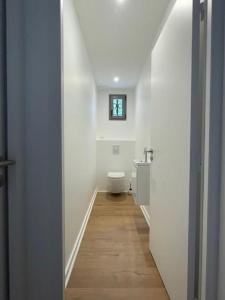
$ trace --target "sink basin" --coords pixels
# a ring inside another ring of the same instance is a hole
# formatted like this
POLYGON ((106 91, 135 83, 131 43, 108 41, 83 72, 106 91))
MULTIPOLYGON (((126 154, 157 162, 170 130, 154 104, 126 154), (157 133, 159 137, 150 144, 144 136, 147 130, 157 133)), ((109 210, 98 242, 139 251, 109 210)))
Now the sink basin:
POLYGON ((135 167, 142 166, 150 166, 151 165, 151 161, 144 162, 146 161, 142 160, 134 160, 133 162, 135 167))

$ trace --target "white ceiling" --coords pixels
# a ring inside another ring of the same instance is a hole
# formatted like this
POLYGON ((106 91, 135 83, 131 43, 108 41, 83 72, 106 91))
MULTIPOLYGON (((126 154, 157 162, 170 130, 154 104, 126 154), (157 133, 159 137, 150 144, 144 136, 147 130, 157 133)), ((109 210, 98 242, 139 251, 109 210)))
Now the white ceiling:
POLYGON ((171 0, 74 0, 81 27, 86 43, 92 65, 97 85, 102 87, 119 88, 126 88, 135 87, 139 78, 141 71, 154 40, 157 34, 171 0), (112 80, 117 75, 121 80, 117 83, 112 80))

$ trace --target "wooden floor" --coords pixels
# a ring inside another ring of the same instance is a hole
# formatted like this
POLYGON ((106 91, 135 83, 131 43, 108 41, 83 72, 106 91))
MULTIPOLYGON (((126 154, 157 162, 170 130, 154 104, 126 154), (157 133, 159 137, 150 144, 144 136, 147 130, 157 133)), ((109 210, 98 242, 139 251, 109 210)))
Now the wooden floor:
POLYGON ((169 299, 155 264, 148 247, 149 233, 148 226, 140 209, 134 203, 132 197, 125 194, 118 196, 114 196, 104 193, 99 193, 96 200, 79 252, 66 292, 66 300, 153 300, 167 300, 169 299))

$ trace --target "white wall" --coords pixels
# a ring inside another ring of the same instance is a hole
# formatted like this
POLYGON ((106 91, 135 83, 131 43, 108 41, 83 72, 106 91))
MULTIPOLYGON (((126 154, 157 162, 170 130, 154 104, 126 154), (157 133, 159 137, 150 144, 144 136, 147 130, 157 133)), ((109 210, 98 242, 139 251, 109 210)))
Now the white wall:
POLYGON ((97 94, 97 138, 100 139, 109 139, 107 140, 116 139, 125 140, 134 139, 135 135, 135 99, 134 90, 118 90, 100 89, 99 87, 97 94), (127 94, 127 120, 123 121, 117 121, 109 120, 109 94, 127 94))
POLYGON ((102 140, 98 140, 97 143, 97 187, 99 191, 107 191, 107 172, 126 172, 126 192, 129 188, 129 180, 131 176, 133 163, 132 163, 135 158, 134 149, 135 151, 135 141, 133 140, 128 141, 116 140, 110 141, 102 140), (120 151, 119 155, 114 155, 112 149, 113 145, 120 145, 120 151))
POLYGON ((150 184, 151 194, 150 205, 147 209, 150 215, 150 247, 170 296, 174 300, 185 300, 187 296, 188 236, 189 192, 189 168, 190 158, 189 154, 190 140, 190 115, 191 93, 191 41, 192 19, 192 0, 177 0, 171 10, 153 50, 146 63, 136 90, 136 157, 143 157, 142 151, 145 146, 151 146, 154 150, 154 159, 151 169, 151 180, 150 184))
POLYGON ((150 147, 150 103, 151 81, 151 57, 149 56, 147 60, 141 75, 140 79, 136 88, 136 92, 135 94, 136 98, 135 103, 136 101, 136 142, 135 153, 137 159, 142 159, 144 156, 143 152, 145 147, 150 147))
POLYGON ((152 52, 151 69, 151 143, 154 150, 154 158, 151 168, 151 188, 150 211, 150 248, 169 294, 172 300, 187 300, 187 294, 188 247, 189 218, 189 189, 190 167, 190 139, 191 93, 192 49, 192 6, 193 4, 191 0, 177 0, 167 20, 152 52))
POLYGON ((64 155, 65 213, 65 259, 67 264, 84 217, 95 189, 96 185, 96 91, 95 84, 90 66, 87 51, 82 36, 74 6, 74 0, 68 0, 64 2, 64 10, 63 14, 64 24, 63 32, 64 38, 63 44, 64 58, 64 100, 63 104, 64 116, 64 155))
MULTIPOLYGON (((145 147, 151 147, 150 138, 150 103, 151 81, 151 57, 149 56, 144 67, 136 89, 135 98, 136 109, 135 113, 136 121, 136 128, 135 132, 136 134, 135 155, 135 159, 143 159, 144 157, 143 151, 145 147)), ((146 210, 149 215, 150 213, 150 206, 146 206, 146 210)), ((149 201, 150 203, 150 198, 149 201)))
POLYGON ((126 173, 126 184, 127 190, 129 180, 132 170, 132 162, 135 157, 135 95, 134 90, 130 89, 114 89, 98 88, 97 97, 97 186, 99 191, 107 191, 107 173, 111 171, 122 171, 126 173), (109 94, 127 94, 127 120, 121 121, 109 120, 109 94), (112 145, 120 145, 120 155, 113 155, 112 150, 112 145))

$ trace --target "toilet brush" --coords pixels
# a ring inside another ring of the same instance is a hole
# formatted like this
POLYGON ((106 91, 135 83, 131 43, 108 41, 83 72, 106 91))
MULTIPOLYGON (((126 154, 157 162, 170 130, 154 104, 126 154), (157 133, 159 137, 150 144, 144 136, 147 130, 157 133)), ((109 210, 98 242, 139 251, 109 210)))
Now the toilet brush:
POLYGON ((131 178, 129 181, 129 187, 130 185, 128 192, 129 195, 132 195, 132 189, 131 178))

